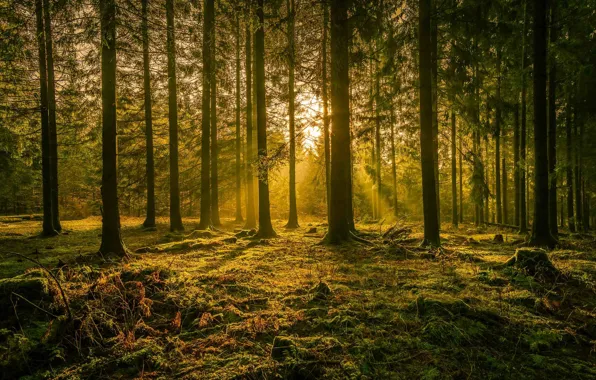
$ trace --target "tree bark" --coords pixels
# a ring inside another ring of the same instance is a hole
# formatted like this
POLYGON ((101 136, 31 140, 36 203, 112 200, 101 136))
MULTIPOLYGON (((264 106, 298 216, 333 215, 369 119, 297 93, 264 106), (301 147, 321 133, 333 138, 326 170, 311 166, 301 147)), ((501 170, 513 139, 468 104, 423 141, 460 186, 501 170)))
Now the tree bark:
POLYGON ((520 172, 519 168, 520 164, 519 158, 520 154, 520 129, 519 120, 520 122, 519 102, 516 102, 514 109, 514 119, 513 148, 513 155, 514 185, 514 224, 519 226, 520 214, 520 172))
POLYGON ((330 184, 331 188, 329 226, 327 237, 328 243, 337 244, 350 240, 351 235, 350 222, 351 193, 348 189, 351 185, 351 170, 349 157, 350 156, 349 83, 349 58, 348 51, 350 32, 348 17, 348 4, 342 0, 331 0, 331 112, 333 133, 331 135, 331 179, 330 184))
POLYGON ((253 38, 251 29, 252 23, 252 17, 250 4, 250 0, 247 0, 246 14, 245 39, 245 62, 246 96, 246 137, 247 141, 246 146, 246 162, 247 160, 246 171, 247 203, 246 210, 246 221, 245 228, 251 229, 256 227, 255 204, 253 169, 254 158, 253 153, 253 107, 252 94, 253 90, 252 79, 252 48, 251 43, 253 38))
POLYGON ((375 65, 375 149, 376 153, 375 160, 376 190, 376 204, 377 218, 382 219, 382 186, 381 163, 381 158, 382 154, 381 147, 381 133, 380 110, 380 74, 377 62, 375 65))
POLYGON ((149 49, 148 26, 148 0, 142 0, 142 30, 143 52, 144 95, 145 126, 146 148, 146 173, 147 193, 146 218, 143 224, 144 227, 155 227, 155 175, 154 162, 153 139, 152 114, 151 83, 150 72, 149 49))
POLYGON ((211 41, 211 62, 212 66, 211 77, 211 91, 210 95, 211 107, 210 111, 211 123, 211 151, 210 149, 211 157, 211 221, 213 226, 220 226, 221 224, 219 212, 219 203, 218 199, 219 191, 218 164, 218 154, 219 156, 218 139, 217 96, 217 62, 216 57, 217 53, 216 32, 216 22, 215 9, 212 15, 214 15, 211 41))
POLYGON ((431 0, 431 53, 431 66, 432 110, 433 140, 433 151, 434 159, 433 166, 435 178, 435 184, 436 188, 435 192, 436 198, 436 206, 438 218, 438 224, 440 229, 441 216, 440 211, 440 184, 439 161, 438 151, 439 147, 439 134, 438 111, 438 25, 437 4, 437 0, 431 0))
POLYGON ((454 227, 458 227, 458 223, 459 221, 458 217, 457 204, 458 197, 457 190, 457 166, 456 137, 456 116, 455 111, 453 108, 451 111, 451 162, 452 169, 451 167, 452 207, 452 223, 454 227))
POLYGON ((566 176, 567 198, 567 204, 568 226, 570 232, 576 232, 574 210, 573 173, 573 146, 572 123, 572 114, 571 89, 569 85, 568 91, 566 111, 566 176))
POLYGON ((395 124, 396 122, 395 117, 395 113, 392 104, 391 113, 391 158, 392 168, 393 190, 393 208, 394 212, 393 213, 396 218, 398 217, 398 210, 397 187, 397 172, 396 163, 395 132, 395 124))
POLYGON ((212 58, 211 51, 214 23, 214 0, 204 0, 203 38, 202 39, 203 51, 202 62, 203 60, 202 89, 202 117, 201 128, 202 132, 201 139, 201 204, 199 229, 207 229, 211 227, 211 197, 210 176, 211 158, 210 147, 211 139, 210 135, 211 131, 211 102, 210 98, 212 71, 212 58))
POLYGON ((267 147, 266 104, 265 75, 264 54, 265 56, 264 39, 264 17, 263 0, 258 0, 257 13, 259 24, 256 33, 255 45, 256 61, 256 71, 257 133, 258 155, 258 165, 259 173, 258 177, 259 191, 259 229, 257 236, 262 238, 275 237, 276 235, 271 222, 269 192, 268 170, 267 147))
POLYGON ((328 95, 328 84, 327 61, 327 32, 329 21, 329 13, 327 1, 322 1, 323 13, 323 21, 322 56, 322 91, 323 113, 323 123, 324 145, 325 164, 326 186, 327 219, 329 219, 330 209, 330 183, 331 169, 330 132, 329 123, 330 125, 328 106, 329 106, 328 95))
POLYGON ((235 171, 236 177, 236 215, 235 220, 238 224, 243 221, 242 212, 242 207, 241 168, 242 164, 241 159, 241 137, 240 114, 240 99, 241 95, 240 84, 240 67, 241 63, 240 56, 240 24, 239 15, 237 11, 236 16, 236 73, 236 115, 235 121, 236 125, 236 137, 235 141, 236 153, 235 171))
POLYGON ((42 234, 45 236, 54 236, 58 233, 53 226, 52 207, 52 193, 51 188, 52 182, 51 178, 52 174, 51 169, 50 136, 48 114, 48 98, 47 79, 46 56, 43 20, 43 9, 42 0, 36 0, 35 7, 37 26, 38 50, 39 55, 40 97, 41 137, 42 165, 42 193, 43 207, 42 234))
POLYGON ((496 219, 499 224, 503 222, 502 205, 501 180, 501 169, 500 165, 501 161, 501 52, 499 48, 497 55, 497 78, 496 101, 497 102, 495 112, 495 186, 496 208, 496 219))
POLYGON ((120 257, 127 257, 127 251, 121 239, 121 232, 117 188, 117 125, 116 102, 116 7, 115 0, 100 0, 101 30, 101 68, 102 90, 102 182, 101 191, 103 208, 101 244, 99 252, 104 255, 116 255, 120 257))
POLYGON ((436 148, 434 142, 432 80, 432 69, 433 65, 431 39, 431 0, 419 0, 419 70, 420 92, 420 137, 422 181, 424 224, 424 245, 440 246, 439 228, 436 191, 437 191, 435 172, 434 168, 436 148))
POLYGON ((296 187, 296 144, 295 121, 295 51, 294 30, 295 8, 294 0, 286 0, 288 15, 287 35, 288 41, 288 63, 289 75, 288 79, 289 113, 289 136, 290 140, 289 175, 289 218, 285 228, 299 228, 297 210, 296 187))
POLYGON ((53 43, 50 8, 49 0, 43 0, 44 16, 45 37, 47 68, 47 85, 48 107, 49 136, 51 182, 52 211, 53 227, 58 232, 62 230, 59 214, 58 165, 58 152, 57 133, 56 110, 55 81, 53 50, 53 43))
MULTIPOLYGON (((550 68, 548 80, 548 160, 549 182, 549 218, 551 233, 554 238, 558 236, 557 180, 556 171, 557 160, 556 141, 557 128, 556 111, 557 70, 557 67, 554 55, 551 50, 550 64, 550 68)), ((551 1, 550 36, 551 47, 555 45, 557 41, 556 12, 556 1, 551 1)))
POLYGON ((463 141, 462 143, 463 138, 460 134, 459 141, 459 192, 460 196, 459 201, 459 222, 462 223, 464 222, 463 215, 463 141))
POLYGON ((167 36, 168 66, 168 97, 169 119, 169 148, 170 158, 169 162, 170 166, 170 231, 180 231, 184 230, 182 222, 180 207, 179 173, 178 160, 178 119, 177 96, 176 69, 176 49, 175 36, 174 13, 174 0, 166 0, 167 36))
POLYGON ((534 64, 533 87, 534 121, 534 150, 535 154, 534 179, 534 217, 532 227, 532 234, 529 245, 553 247, 556 242, 551 233, 549 214, 549 177, 548 138, 546 89, 547 77, 546 63, 547 47, 546 5, 544 0, 534 0, 534 32, 533 40, 534 64))
POLYGON ((520 142, 520 168, 519 191, 519 224, 520 228, 519 233, 524 234, 528 232, 527 223, 526 189, 526 123, 527 112, 526 95, 527 90, 526 87, 526 46, 527 22, 527 3, 524 3, 524 23, 522 41, 522 79, 521 102, 521 119, 520 142))

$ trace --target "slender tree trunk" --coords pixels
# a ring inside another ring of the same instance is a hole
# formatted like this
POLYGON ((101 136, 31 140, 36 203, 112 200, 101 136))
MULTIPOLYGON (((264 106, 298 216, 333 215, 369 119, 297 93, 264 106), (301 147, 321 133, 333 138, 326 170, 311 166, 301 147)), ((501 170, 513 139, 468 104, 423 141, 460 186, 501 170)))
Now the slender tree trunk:
POLYGON ((514 176, 514 225, 519 227, 520 213, 520 172, 519 168, 520 164, 519 158, 520 152, 520 132, 519 119, 520 121, 519 103, 516 103, 514 107, 514 119, 513 148, 514 160, 513 164, 514 176))
POLYGON ((567 209, 569 232, 576 232, 575 224, 574 209, 573 175, 573 148, 572 125, 572 120, 571 89, 569 85, 566 110, 566 176, 567 198, 567 209))
POLYGON ((211 227, 211 213, 210 170, 211 162, 210 143, 211 139, 210 135, 211 131, 211 99, 212 56, 211 54, 213 41, 214 15, 214 0, 204 0, 203 41, 202 39, 203 51, 202 99, 201 150, 201 204, 199 229, 207 229, 211 227))
POLYGON ((182 222, 180 207, 179 173, 178 160, 178 118, 177 95, 176 70, 176 52, 174 15, 174 0, 166 0, 167 36, 168 64, 168 91, 169 125, 170 181, 170 231, 182 231, 184 228, 182 222))
POLYGON ((502 201, 503 213, 503 224, 509 224, 509 215, 508 210, 509 210, 508 187, 508 179, 507 162, 506 157, 502 157, 502 168, 503 172, 502 177, 502 195, 503 203, 502 201))
POLYGON ((393 205, 394 215, 397 219, 398 215, 398 210, 397 189, 397 173, 396 164, 395 133, 395 124, 396 122, 395 117, 395 113, 392 104, 391 109, 391 156, 392 168, 393 190, 393 205))
POLYGON ((246 90, 246 155, 247 159, 246 172, 247 201, 246 212, 247 214, 245 228, 256 228, 255 203, 253 171, 254 156, 253 153, 253 107, 252 94, 253 90, 252 81, 252 48, 251 44, 252 40, 252 16, 250 4, 250 0, 247 1, 245 35, 245 68, 246 90))
POLYGON ((101 28, 101 68, 102 90, 102 183, 101 190, 103 209, 101 245, 99 251, 103 256, 112 254, 122 257, 127 257, 127 251, 122 241, 120 223, 117 187, 117 144, 116 99, 116 7, 115 0, 100 0, 101 28))
POLYGON ((575 223, 577 231, 581 232, 583 228, 582 223, 583 219, 582 214, 583 210, 582 208, 581 185, 581 167, 580 163, 581 151, 581 141, 582 136, 579 132, 582 128, 578 126, 582 123, 581 116, 581 112, 579 109, 579 90, 575 98, 574 116, 574 136, 576 142, 574 146, 574 169, 575 191, 575 213, 576 219, 575 223))
POLYGON ((380 76, 378 64, 375 64, 375 149, 376 153, 375 160, 376 190, 376 204, 377 218, 382 219, 382 188, 381 165, 381 158, 382 154, 381 147, 381 134, 380 111, 380 76))
POLYGON ((330 209, 330 186, 331 166, 330 157, 331 153, 330 148, 330 133, 329 124, 328 99, 328 85, 327 62, 327 32, 329 20, 329 12, 327 2, 323 0, 322 4, 323 8, 323 30, 322 53, 322 90, 323 112, 323 123, 324 145, 325 162, 326 184, 327 219, 329 219, 330 209))
POLYGON ((255 45, 256 61, 256 81, 257 95, 256 99, 257 103, 257 134, 258 152, 259 164, 258 162, 259 173, 258 177, 259 183, 259 230, 257 235, 262 238, 271 237, 275 237, 276 234, 272 226, 270 212, 269 188, 268 173, 267 148, 266 106, 265 77, 265 72, 264 57, 265 53, 264 42, 264 17, 263 0, 258 0, 257 14, 259 21, 259 25, 256 32, 256 41, 255 45))
POLYGON ((463 140, 462 136, 460 134, 459 141, 459 192, 460 196, 459 201, 459 222, 463 224, 463 167, 463 144, 462 140, 463 140))
POLYGON ((43 21, 43 9, 42 0, 36 0, 35 6, 37 25, 37 31, 39 60, 40 82, 40 98, 41 102, 40 106, 41 124, 42 174, 42 188, 43 210, 42 233, 45 236, 53 236, 58 234, 53 225, 52 208, 52 194, 51 187, 52 183, 51 176, 52 174, 51 169, 50 136, 48 114, 48 98, 47 79, 46 56, 43 21))
MULTIPOLYGON (((558 237, 557 199, 557 183, 556 168, 557 162, 556 139, 557 130, 556 111, 556 98, 557 76, 557 68, 554 55, 551 51, 550 68, 548 82, 548 159, 549 181, 549 218, 551 233, 553 237, 558 237)), ((551 45, 553 46, 557 43, 556 10, 556 1, 551 1, 550 39, 551 45)))
POLYGON ((433 165, 435 180, 435 184, 436 188, 435 192, 436 198, 436 206, 438 218, 438 224, 440 229, 441 218, 440 209, 440 194, 439 159, 438 155, 439 143, 438 103, 438 25, 437 4, 437 0, 431 0, 431 72, 432 104, 433 150, 434 160, 433 165))
POLYGON ((294 0, 286 0, 286 4, 288 12, 287 36, 288 40, 288 60, 289 76, 288 81, 289 111, 289 130, 290 146, 289 169, 289 218, 285 228, 295 228, 299 227, 297 210, 296 187, 296 144, 295 121, 295 62, 294 29, 295 7, 294 0))
POLYGON ((218 142, 218 126, 217 103, 217 71, 218 71, 216 58, 217 54, 216 31, 216 22, 215 9, 214 11, 213 28, 211 29, 212 35, 211 53, 212 55, 211 62, 212 66, 211 77, 211 92, 210 96, 211 106, 210 112, 211 122, 211 180, 211 221, 213 226, 220 226, 219 203, 218 199, 219 191, 218 164, 218 157, 219 153, 218 142))
POLYGON ((532 234, 529 245, 554 247, 556 242, 551 233, 549 214, 549 170, 548 147, 547 105, 546 96, 547 72, 546 68, 547 46, 546 5, 544 0, 534 0, 534 36, 533 40, 534 62, 533 89, 534 119, 534 150, 535 154, 534 183, 534 217, 532 227, 532 234))
POLYGON ((457 176, 456 137, 456 116, 455 111, 453 108, 451 111, 451 156, 452 176, 451 180, 452 190, 452 223, 454 227, 458 227, 458 221, 459 223, 457 208, 457 201, 458 197, 457 190, 457 176))
POLYGON ((440 246, 438 213, 437 206, 435 167, 436 145, 434 144, 432 79, 433 73, 432 69, 433 63, 432 55, 431 30, 431 0, 419 0, 419 70, 420 92, 420 137, 421 157, 424 224, 424 245, 440 246))
POLYGON ((239 14, 236 12, 236 121, 236 139, 235 143, 236 147, 236 214, 235 222, 239 223, 243 221, 241 200, 242 196, 241 179, 241 137, 240 114, 240 96, 241 98, 240 89, 240 67, 241 63, 240 56, 240 25, 239 14))
POLYGON ((58 170, 58 153, 57 134, 56 111, 55 82, 53 50, 53 43, 50 8, 49 0, 43 0, 44 16, 45 38, 47 67, 47 85, 48 107, 49 135, 51 181, 52 215, 54 229, 58 232, 62 230, 59 214, 58 170))
POLYGON ((145 127, 146 147, 146 167, 147 195, 146 218, 143 224, 144 227, 155 227, 155 177, 153 143, 152 112, 151 85, 150 71, 149 52, 148 23, 148 0, 142 0, 142 29, 143 51, 144 94, 145 127))
POLYGON ((499 224, 503 223, 502 207, 501 180, 501 169, 500 165, 501 161, 501 52, 500 49, 497 53, 497 76, 496 103, 497 101, 495 112, 495 185, 496 207, 496 219, 499 224))
POLYGON ((329 243, 336 244, 350 240, 351 235, 350 226, 351 191, 345 191, 351 187, 351 170, 349 156, 350 158, 349 79, 349 45, 350 31, 348 17, 348 3, 342 0, 331 0, 331 26, 330 31, 331 39, 331 115, 333 132, 331 136, 331 175, 330 186, 331 190, 329 224, 327 239, 329 243))
POLYGON ((519 233, 524 234, 528 232, 527 223, 526 189, 526 170, 527 166, 526 161, 526 120, 527 115, 526 92, 526 47, 527 21, 527 2, 524 5, 524 24, 522 40, 522 79, 521 102, 521 119, 520 142, 520 171, 519 194, 519 211, 520 215, 519 228, 520 226, 519 233))

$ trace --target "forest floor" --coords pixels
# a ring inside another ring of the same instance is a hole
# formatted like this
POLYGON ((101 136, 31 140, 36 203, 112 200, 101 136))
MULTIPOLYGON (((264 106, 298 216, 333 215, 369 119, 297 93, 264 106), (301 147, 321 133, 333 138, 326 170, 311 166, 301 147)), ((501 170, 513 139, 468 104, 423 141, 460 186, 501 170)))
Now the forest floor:
POLYGON ((421 227, 415 224, 401 224, 391 236, 381 236, 390 226, 358 225, 369 244, 353 244, 334 247, 319 244, 327 227, 315 219, 296 230, 284 230, 282 221, 275 222, 279 238, 256 241, 231 222, 212 232, 193 231, 198 220, 185 219, 186 234, 170 234, 165 218, 155 231, 142 230, 140 218, 123 218, 123 239, 133 253, 127 262, 114 261, 95 254, 100 244, 100 218, 63 222, 66 234, 53 238, 39 238, 40 221, 0 217, 0 378, 105 379, 265 379, 278 378, 311 379, 596 379, 596 241, 593 235, 568 235, 562 238, 560 248, 547 253, 556 268, 556 276, 531 275, 526 271, 504 264, 522 243, 521 237, 511 231, 460 226, 457 230, 444 225, 442 250, 420 249, 421 227), (40 266, 10 252, 22 253, 48 268, 65 292, 65 302, 55 281, 40 266), (493 241, 496 233, 503 234, 504 242, 493 241), (72 314, 72 322, 67 317, 66 303, 72 314))

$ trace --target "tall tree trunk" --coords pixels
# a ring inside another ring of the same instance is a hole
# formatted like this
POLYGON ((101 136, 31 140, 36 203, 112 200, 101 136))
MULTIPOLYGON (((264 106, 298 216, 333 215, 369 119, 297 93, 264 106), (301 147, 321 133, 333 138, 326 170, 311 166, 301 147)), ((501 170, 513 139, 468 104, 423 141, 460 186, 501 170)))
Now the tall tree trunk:
POLYGON ((330 208, 330 186, 331 164, 330 137, 328 103, 328 85, 327 62, 327 32, 329 20, 329 13, 327 1, 322 1, 323 13, 323 21, 322 56, 322 91, 323 113, 323 123, 324 145, 325 163, 326 185, 327 218, 329 220, 330 208))
POLYGON ((258 179, 259 183, 259 230, 257 236, 263 238, 277 236, 272 226, 270 212, 269 188, 268 173, 267 148, 266 106, 265 77, 265 72, 264 57, 265 53, 264 42, 264 17, 263 0, 258 0, 257 14, 259 21, 259 25, 256 32, 256 41, 255 45, 256 61, 256 83, 257 95, 256 99, 257 103, 257 132, 258 154, 259 161, 258 165, 259 171, 258 179))
POLYGON ((519 233, 524 234, 528 232, 527 223, 526 190, 526 170, 527 166, 526 159, 526 133, 527 129, 526 124, 527 119, 526 88, 526 46, 527 22, 527 4, 525 1, 524 6, 524 23, 522 41, 522 79, 521 102, 521 119, 520 142, 520 160, 519 199, 519 210, 520 216, 519 227, 519 233))
POLYGON ((204 4, 203 37, 202 41, 203 49, 202 99, 201 146, 201 204, 199 229, 206 229, 211 227, 211 217, 210 166, 211 152, 210 154, 211 112, 211 94, 212 62, 211 47, 213 43, 214 13, 214 0, 204 0, 204 4))
MULTIPOLYGON (((549 218, 551 233, 553 237, 558 237, 557 199, 557 183, 556 168, 557 162, 556 139, 557 130, 556 110, 557 67, 554 54, 551 51, 550 64, 550 68, 548 80, 548 159, 549 181, 549 218)), ((556 10, 556 1, 551 1, 550 36, 551 47, 555 45, 557 41, 556 10)))
POLYGON ((150 73, 149 50, 148 25, 148 0, 142 0, 142 30, 143 52, 144 95, 145 126, 146 148, 146 169, 147 195, 146 218, 143 224, 144 227, 155 227, 155 175, 154 162, 153 139, 152 116, 151 82, 150 73))
POLYGON ((460 134, 459 141, 459 192, 460 196, 459 201, 459 222, 463 224, 463 167, 463 138, 460 134))
POLYGON ((289 130, 290 146, 289 169, 289 218, 285 228, 299 228, 297 210, 296 187, 296 144, 295 121, 295 61, 294 30, 295 8, 294 0, 286 0, 288 15, 287 35, 288 41, 288 62, 289 76, 288 80, 289 112, 289 130))
POLYGON ((532 227, 532 234, 529 245, 554 247, 556 242, 551 233, 549 214, 549 179, 548 138, 546 89, 547 77, 546 63, 547 45, 546 5, 544 0, 534 0, 534 32, 533 41, 534 63, 533 86, 534 121, 534 150, 535 154, 534 183, 534 215, 532 227))
POLYGON ((121 239, 121 232, 117 188, 117 141, 116 86, 116 7, 115 0, 100 0, 101 28, 101 68, 102 90, 102 182, 101 191, 103 208, 101 244, 99 252, 105 255, 116 255, 122 257, 127 257, 127 251, 121 239))
POLYGON ((503 218, 503 224, 509 224, 509 214, 508 212, 509 208, 508 187, 508 179, 507 162, 506 157, 502 157, 502 172, 503 170, 502 179, 502 196, 503 218))
POLYGON ((455 111, 452 107, 451 114, 451 162, 452 170, 451 174, 452 200, 452 222, 453 226, 458 227, 458 221, 459 223, 457 208, 457 201, 458 197, 457 190, 457 177, 456 138, 456 116, 455 111))
POLYGON ((331 136, 331 159, 330 204, 329 227, 327 237, 328 243, 337 244, 350 240, 351 235, 350 226, 351 191, 349 191, 351 184, 351 170, 349 156, 350 158, 349 79, 349 46, 350 31, 348 17, 348 3, 342 0, 331 0, 331 115, 333 132, 331 136))
POLYGON ((52 211, 53 226, 56 231, 62 231, 59 214, 58 168, 58 153, 57 134, 56 111, 55 82, 53 50, 53 43, 51 21, 50 7, 49 0, 43 0, 44 16, 45 38, 47 67, 47 86, 48 108, 49 134, 49 142, 50 156, 52 211))
POLYGON ((52 208, 52 196, 51 187, 52 183, 51 176, 52 174, 51 169, 50 136, 48 114, 48 100, 47 79, 46 56, 43 21, 43 9, 42 0, 36 0, 35 6, 37 25, 37 31, 39 60, 40 82, 40 98, 41 102, 40 106, 41 126, 42 170, 42 188, 43 210, 42 235, 47 236, 53 236, 58 234, 53 225, 52 208))
POLYGON ((382 219, 382 189, 381 166, 381 158, 382 154, 381 145, 381 134, 380 111, 380 74, 377 62, 375 65, 375 149, 376 153, 375 160, 376 190, 376 204, 377 218, 382 219))
POLYGON ((433 165, 435 180, 435 184, 436 188, 435 192, 436 198, 436 205, 439 229, 441 220, 440 207, 441 202, 440 197, 439 159, 438 155, 439 143, 438 103, 438 25, 437 0, 431 0, 431 34, 430 38, 431 44, 431 74, 432 102, 433 150, 434 160, 433 165))
POLYGON ((243 221, 241 200, 242 196, 241 179, 241 144, 240 107, 241 107, 240 102, 240 67, 241 63, 240 56, 240 25, 239 14, 236 12, 236 121, 236 139, 235 143, 236 147, 236 214, 235 222, 239 223, 243 221))
POLYGON ((393 205, 394 215, 397 219, 398 215, 398 211, 397 188, 397 175, 396 160, 395 137, 395 124, 396 122, 394 109, 392 104, 391 109, 391 158, 392 168, 393 190, 393 205))
POLYGON ((253 90, 252 81, 252 48, 251 44, 253 36, 252 29, 252 16, 250 4, 250 0, 248 0, 246 10, 245 43, 245 68, 246 90, 246 159, 247 162, 246 169, 247 204, 246 209, 246 221, 245 228, 251 229, 256 227, 255 202, 254 188, 253 169, 254 158, 253 149, 253 107, 252 94, 253 90))
POLYGON ((495 112, 495 185, 496 207, 496 215, 497 223, 501 224, 503 221, 502 209, 501 178, 501 169, 500 165, 501 161, 501 52, 499 48, 497 55, 497 76, 496 103, 497 101, 495 112))
POLYGON ((433 66, 431 36, 431 0, 419 0, 419 70, 420 92, 420 137, 423 199, 424 227, 424 245, 440 246, 437 198, 436 193, 437 189, 434 169, 435 165, 436 147, 434 143, 432 79, 433 74, 432 67, 433 66))
POLYGON ((210 95, 211 107, 210 111, 211 123, 211 181, 211 221, 213 226, 220 226, 219 203, 218 199, 219 189, 218 166, 218 157, 219 153, 218 142, 217 93, 217 62, 216 57, 217 53, 216 34, 216 24, 215 9, 213 14, 214 14, 211 42, 211 62, 212 66, 211 77, 211 91, 210 95))
MULTIPOLYGON (((576 142, 574 146, 574 169, 575 191, 575 213, 576 219, 575 224, 578 232, 582 231, 583 227, 582 228, 583 215, 581 189, 581 167, 580 163, 581 151, 581 133, 579 132, 582 128, 579 126, 582 122, 581 118, 580 101, 580 96, 579 91, 577 91, 574 110, 574 136, 576 142)), ((579 83, 578 85, 577 84, 579 90, 579 83)))
POLYGON ((168 97, 169 119, 169 150, 170 158, 169 162, 170 166, 170 231, 182 231, 184 228, 182 222, 180 207, 179 173, 178 160, 178 119, 177 96, 176 69, 176 52, 174 15, 174 0, 166 0, 167 36, 168 66, 168 97))
POLYGON ((519 102, 516 102, 514 107, 513 144, 513 151, 514 159, 513 157, 514 183, 514 225, 519 227, 520 213, 520 172, 519 168, 520 164, 519 158, 520 154, 520 131, 519 120, 520 122, 519 102))

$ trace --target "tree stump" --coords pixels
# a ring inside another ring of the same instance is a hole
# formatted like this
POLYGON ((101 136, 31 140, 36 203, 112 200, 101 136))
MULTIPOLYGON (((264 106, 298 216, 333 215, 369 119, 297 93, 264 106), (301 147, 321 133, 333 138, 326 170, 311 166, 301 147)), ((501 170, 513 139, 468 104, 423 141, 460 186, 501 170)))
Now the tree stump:
POLYGON ((548 275, 558 274, 560 272, 554 266, 550 260, 545 250, 532 248, 519 248, 514 255, 506 263, 507 266, 514 266, 524 270, 531 275, 541 274, 548 275))

